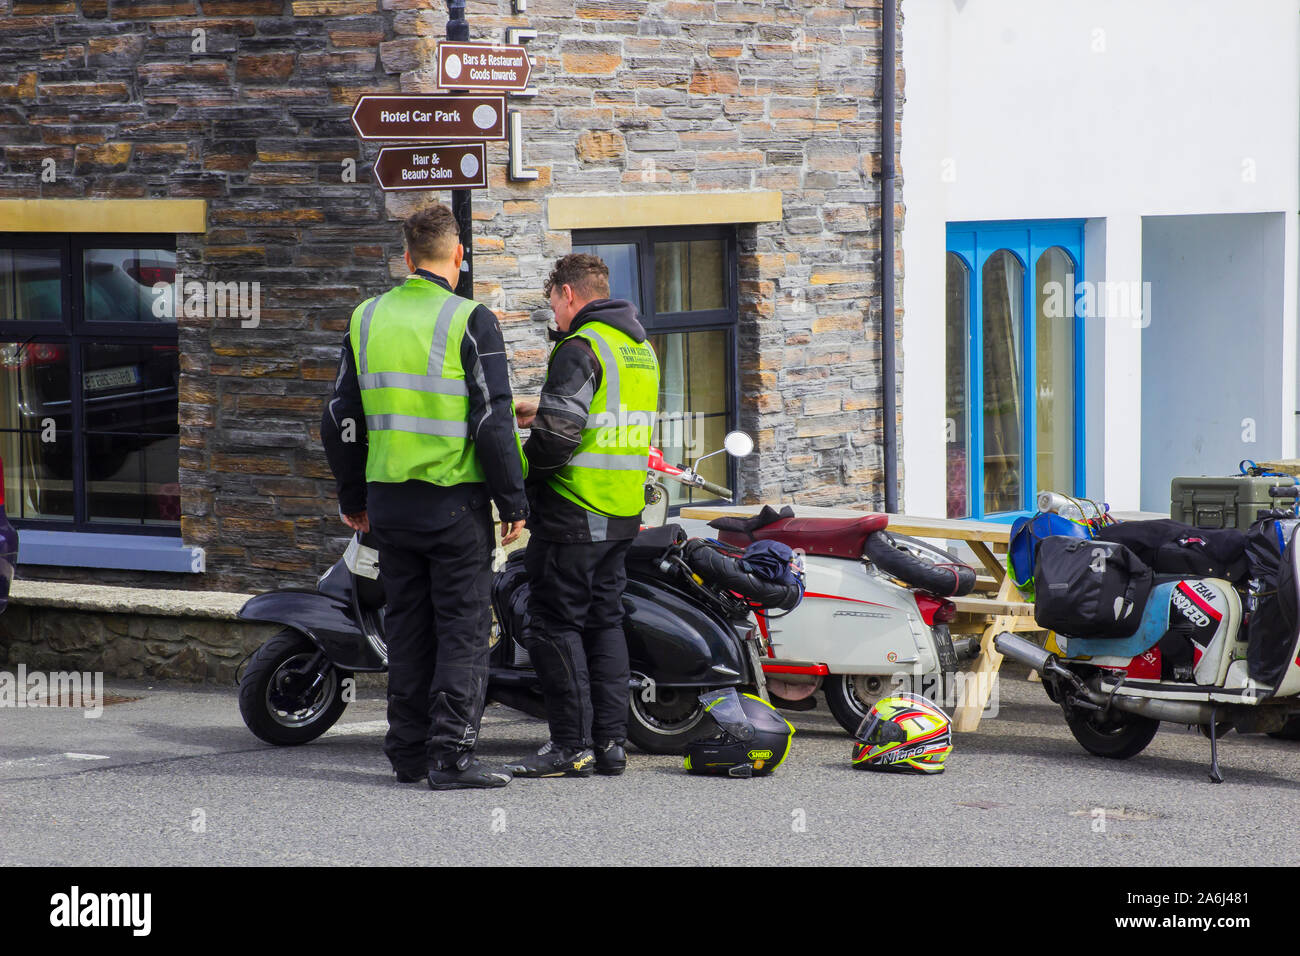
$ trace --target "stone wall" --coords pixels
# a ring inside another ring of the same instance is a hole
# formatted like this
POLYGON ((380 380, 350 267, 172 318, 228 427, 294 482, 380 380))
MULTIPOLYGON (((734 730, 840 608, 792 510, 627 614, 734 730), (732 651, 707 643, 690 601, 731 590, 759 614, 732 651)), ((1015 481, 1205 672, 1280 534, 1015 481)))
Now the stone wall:
MULTIPOLYGON (((184 540, 207 549, 208 574, 167 576, 166 586, 240 590, 308 583, 335 559, 346 539, 317 432, 353 305, 405 274, 396 219, 436 194, 381 194, 369 172, 377 146, 360 144, 348 119, 361 92, 427 91, 435 42, 445 33, 445 6, 414 0, 0 0, 0 197, 204 198, 209 202, 208 234, 179 237, 180 266, 189 278, 262 283, 261 325, 242 329, 238 318, 181 320, 181 479, 184 540), (38 171, 46 156, 56 160, 57 182, 42 183, 38 171), (346 181, 347 160, 356 160, 355 182, 346 181)), ((546 197, 558 193, 779 189, 784 197, 784 221, 740 227, 741 425, 758 437, 758 453, 743 464, 741 490, 748 500, 881 505, 877 183, 872 177, 879 140, 879 0, 813 3, 664 0, 531 0, 525 15, 512 15, 509 0, 475 0, 468 9, 473 39, 502 40, 507 26, 532 27, 537 97, 513 102, 524 114, 527 163, 541 173, 532 184, 507 181, 505 144, 490 145, 489 189, 474 196, 476 294, 500 313, 518 389, 534 392, 543 374, 545 305, 539 288, 552 259, 570 250, 570 235, 546 229, 546 197)), ((160 575, 94 574, 97 580, 159 583, 160 575)))
POLYGON ((239 663, 279 629, 275 627, 209 618, 144 615, 125 609, 119 614, 11 604, 0 618, 0 659, 10 671, 20 663, 33 670, 57 671, 66 670, 101 672, 112 678, 173 680, 233 684, 239 663))
MULTIPOLYGON (((493 146, 489 191, 474 198, 478 296, 498 307, 519 385, 530 390, 539 386, 546 343, 537 321, 547 316, 540 288, 550 262, 570 249, 570 234, 546 230, 545 197, 562 193, 616 193, 772 189, 783 193, 784 221, 740 227, 741 425, 757 437, 757 453, 742 465, 740 490, 747 499, 882 507, 878 192, 880 0, 834 0, 828 3, 595 0, 532 0, 523 16, 512 16, 509 0, 493 0, 468 6, 474 37, 502 40, 509 25, 538 30, 530 45, 539 97, 513 101, 523 111, 527 162, 541 174, 534 184, 507 181, 505 145, 493 146)), ((390 200, 388 209, 399 216, 419 200, 404 195, 390 200)), ((423 74, 416 68, 402 74, 403 88, 419 88, 423 74)), ((901 277, 895 302, 901 333, 901 277)), ((903 227, 900 198, 895 226, 903 227)))

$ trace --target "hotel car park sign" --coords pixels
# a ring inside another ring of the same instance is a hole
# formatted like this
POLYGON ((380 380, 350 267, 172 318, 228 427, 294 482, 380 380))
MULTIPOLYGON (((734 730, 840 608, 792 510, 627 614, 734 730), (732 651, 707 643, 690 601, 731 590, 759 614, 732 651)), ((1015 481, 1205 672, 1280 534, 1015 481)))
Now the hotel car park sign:
MULTIPOLYGON (((390 95, 367 94, 360 97, 350 119, 362 140, 424 141, 419 145, 382 148, 373 168, 382 190, 425 189, 473 189, 486 187, 485 142, 508 139, 505 93, 530 94, 531 61, 523 45, 441 42, 437 48, 438 87, 452 92, 437 94, 390 95)), ((518 114, 509 118, 517 126, 518 114)))

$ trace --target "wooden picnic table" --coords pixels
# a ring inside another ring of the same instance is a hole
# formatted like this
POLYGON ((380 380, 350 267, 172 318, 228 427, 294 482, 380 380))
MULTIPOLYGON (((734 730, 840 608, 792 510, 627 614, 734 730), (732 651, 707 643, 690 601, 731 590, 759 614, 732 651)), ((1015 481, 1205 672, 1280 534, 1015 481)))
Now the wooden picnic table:
MULTIPOLYGON (((1009 546, 1010 524, 963 519, 949 519, 890 514, 888 530, 914 537, 964 542, 983 566, 986 573, 977 577, 976 589, 971 595, 950 599, 956 607, 958 616, 953 625, 954 633, 980 633, 981 650, 966 686, 967 692, 953 714, 953 727, 959 731, 972 731, 977 729, 1003 658, 993 645, 994 636, 1003 631, 1021 632, 1041 630, 1033 620, 1033 606, 1025 601, 1006 571, 1005 556, 1009 546)), ((749 516, 757 512, 761 505, 744 506, 686 506, 680 512, 682 518, 706 520, 729 515, 749 516)), ((863 517, 865 512, 852 509, 792 505, 796 517, 863 517)))

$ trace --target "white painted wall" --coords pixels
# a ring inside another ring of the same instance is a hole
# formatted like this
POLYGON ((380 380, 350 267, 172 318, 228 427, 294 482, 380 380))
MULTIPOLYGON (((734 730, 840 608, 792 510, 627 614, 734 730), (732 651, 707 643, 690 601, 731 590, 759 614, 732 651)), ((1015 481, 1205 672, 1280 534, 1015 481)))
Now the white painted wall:
POLYGON ((1151 324, 1143 331, 1141 501, 1143 510, 1164 512, 1170 507, 1170 480, 1177 476, 1234 474, 1241 459, 1272 460, 1282 454, 1282 436, 1292 425, 1277 399, 1286 393, 1282 382, 1283 324, 1276 319, 1283 313, 1283 213, 1270 214, 1156 217, 1144 219, 1142 233, 1144 278, 1151 283, 1151 324))
MULTIPOLYGON (((933 381, 942 374, 945 224, 957 220, 1087 218, 1085 274, 1117 281, 1142 280, 1142 216, 1272 212, 1283 213, 1283 350, 1276 356, 1282 387, 1277 406, 1295 409, 1296 210, 1300 208, 1300 20, 1294 0, 1239 0, 1232 4, 1193 0, 903 0, 902 52, 906 78, 901 160, 907 216, 902 238, 904 258, 904 502, 909 513, 944 514, 943 392, 933 381)), ((1089 495, 1106 498, 1119 511, 1140 507, 1142 333, 1130 319, 1089 321, 1088 355, 1104 357, 1102 368, 1089 369, 1089 495)), ((1280 418, 1284 453, 1295 450, 1295 431, 1289 414, 1280 418)))

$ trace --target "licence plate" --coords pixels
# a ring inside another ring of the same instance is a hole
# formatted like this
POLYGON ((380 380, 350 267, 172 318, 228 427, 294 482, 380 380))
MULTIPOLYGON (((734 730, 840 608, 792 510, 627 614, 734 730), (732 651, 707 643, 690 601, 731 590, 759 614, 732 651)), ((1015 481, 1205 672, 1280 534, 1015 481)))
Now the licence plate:
POLYGON ((84 373, 83 378, 84 387, 87 392, 140 384, 141 379, 138 366, 124 366, 122 367, 99 370, 84 373))

